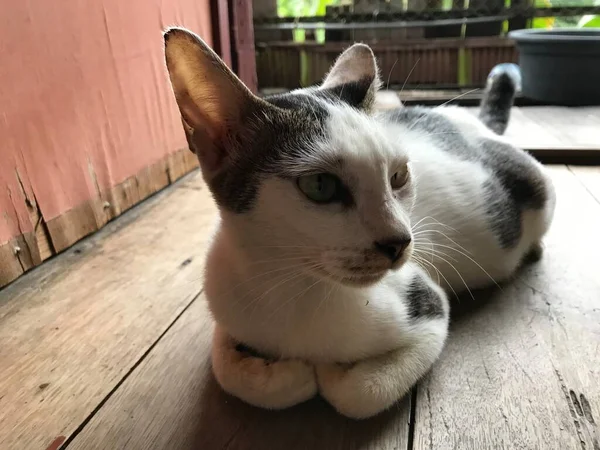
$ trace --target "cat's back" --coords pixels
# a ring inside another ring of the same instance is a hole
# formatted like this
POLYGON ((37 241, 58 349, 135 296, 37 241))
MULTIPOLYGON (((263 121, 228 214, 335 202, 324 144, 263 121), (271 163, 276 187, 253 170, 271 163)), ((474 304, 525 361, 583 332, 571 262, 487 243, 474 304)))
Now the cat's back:
POLYGON ((438 253, 443 250, 447 255, 440 254, 436 265, 449 280, 449 284, 458 290, 466 284, 473 287, 490 284, 490 277, 500 281, 510 275, 526 254, 537 244, 548 228, 554 207, 554 193, 552 185, 543 168, 534 158, 488 128, 474 115, 464 108, 452 107, 427 108, 415 107, 389 111, 382 115, 396 137, 398 143, 408 151, 417 182, 417 199, 411 219, 417 224, 421 220, 419 238, 425 245, 439 245, 438 253))
MULTIPOLYGON (((463 174, 481 181, 473 172, 483 172, 485 183, 494 185, 520 207, 542 209, 550 199, 552 187, 541 165, 531 156, 515 146, 505 138, 496 134, 484 125, 475 115, 463 108, 452 106, 450 107, 426 108, 420 107, 402 108, 386 112, 383 117, 388 123, 400 126, 398 133, 407 132, 410 136, 405 142, 413 140, 413 144, 405 144, 411 156, 416 162, 434 159, 440 165, 467 163, 465 169, 471 172, 463 174)), ((428 161, 430 165, 436 162, 428 161)))

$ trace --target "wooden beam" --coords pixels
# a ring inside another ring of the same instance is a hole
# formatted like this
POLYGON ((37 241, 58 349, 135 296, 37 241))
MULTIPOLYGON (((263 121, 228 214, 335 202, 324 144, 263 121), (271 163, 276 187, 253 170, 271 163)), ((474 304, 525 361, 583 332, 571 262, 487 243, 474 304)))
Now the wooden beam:
POLYGON ((227 0, 211 0, 211 9, 213 32, 213 48, 230 68, 232 68, 231 39, 229 13, 229 6, 227 0))
POLYGON ((257 79, 253 21, 252 2, 245 0, 231 0, 233 38, 232 46, 233 66, 235 71, 241 79, 251 91, 256 93, 258 84, 257 79))

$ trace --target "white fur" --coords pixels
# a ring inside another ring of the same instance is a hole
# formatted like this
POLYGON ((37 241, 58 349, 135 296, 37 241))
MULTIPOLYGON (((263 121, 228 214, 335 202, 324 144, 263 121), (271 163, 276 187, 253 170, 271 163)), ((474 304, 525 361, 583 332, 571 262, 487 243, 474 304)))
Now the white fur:
MULTIPOLYGON (((330 274, 338 274, 337 258, 348 257, 399 230, 408 231, 415 224, 414 251, 418 261, 443 287, 455 291, 482 286, 508 278, 514 272, 528 250, 541 239, 549 226, 553 205, 540 212, 527 211, 523 215, 523 235, 517 247, 507 251, 500 247, 486 220, 481 188, 489 173, 477 163, 458 161, 442 149, 428 136, 399 125, 384 125, 373 118, 341 106, 330 106, 329 141, 318 143, 322 156, 306 160, 303 164, 317 168, 326 160, 343 159, 342 165, 334 173, 350 186, 357 187, 356 206, 343 214, 333 206, 312 206, 289 181, 272 178, 263 182, 256 207, 241 216, 222 210, 222 219, 207 260, 206 294, 216 321, 235 339, 279 360, 265 367, 252 360, 252 373, 261 380, 250 387, 243 379, 230 381, 234 368, 221 365, 213 353, 215 373, 223 387, 249 403, 275 408, 301 401, 311 392, 306 367, 299 359, 316 364, 320 392, 343 414, 358 418, 371 416, 395 403, 427 371, 440 354, 447 334, 447 318, 410 320, 402 295, 413 274, 420 270, 413 262, 402 260, 400 270, 388 272, 378 283, 363 287, 345 286, 314 269, 319 264, 330 274), (409 161, 412 181, 394 197, 388 179, 409 161), (279 371, 284 381, 270 386, 274 371, 279 371), (280 388, 296 385, 307 387, 297 391, 280 388), (290 375, 291 367, 298 367, 295 377, 290 375)), ((457 108, 446 108, 442 110, 467 136, 499 139, 474 117, 457 108)))
MULTIPOLYGON (((357 418, 369 417, 393 405, 427 372, 442 351, 448 328, 448 305, 445 292, 484 286, 511 277, 526 253, 539 244, 550 223, 555 202, 550 181, 546 185, 548 202, 544 210, 522 212, 522 237, 510 250, 503 250, 488 223, 482 189, 491 172, 478 162, 465 162, 440 147, 440 140, 406 126, 390 124, 346 106, 331 104, 324 98, 349 81, 357 81, 356 89, 370 81, 358 106, 370 111, 375 92, 380 83, 374 55, 368 47, 358 43, 341 54, 321 87, 302 91, 329 110, 326 137, 308 136, 305 144, 291 140, 285 144, 305 153, 305 157, 287 160, 286 178, 263 174, 255 200, 241 197, 242 208, 224 206, 207 259, 205 293, 216 322, 212 354, 213 370, 219 383, 227 391, 252 404, 268 408, 284 408, 312 397, 318 390, 340 413, 357 418), (317 204, 308 200, 289 175, 304 175, 308 172, 333 174, 351 190, 352 198, 335 204, 317 204), (410 236, 413 241, 403 250, 401 259, 391 258, 386 243, 404 244, 410 236), (237 343, 242 343, 265 358, 238 352, 237 343)), ((204 175, 218 202, 226 206, 235 192, 222 192, 236 172, 230 165, 243 160, 238 139, 252 139, 278 121, 300 120, 301 116, 254 97, 200 38, 183 29, 170 29, 165 35, 166 62, 190 147, 198 154, 204 175)), ((447 115, 466 139, 500 139, 475 118, 459 108, 441 108, 439 113, 447 115)), ((319 124, 322 111, 315 111, 312 125, 319 124)))

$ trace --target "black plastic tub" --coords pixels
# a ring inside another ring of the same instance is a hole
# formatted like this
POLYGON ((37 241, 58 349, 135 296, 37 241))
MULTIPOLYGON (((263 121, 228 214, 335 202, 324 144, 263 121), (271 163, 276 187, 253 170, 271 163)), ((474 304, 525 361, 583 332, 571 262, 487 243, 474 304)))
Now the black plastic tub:
POLYGON ((519 64, 522 76, 522 92, 524 96, 543 103, 570 106, 600 105, 600 29, 568 29, 546 30, 529 29, 510 32, 509 37, 516 41, 519 54, 519 64))

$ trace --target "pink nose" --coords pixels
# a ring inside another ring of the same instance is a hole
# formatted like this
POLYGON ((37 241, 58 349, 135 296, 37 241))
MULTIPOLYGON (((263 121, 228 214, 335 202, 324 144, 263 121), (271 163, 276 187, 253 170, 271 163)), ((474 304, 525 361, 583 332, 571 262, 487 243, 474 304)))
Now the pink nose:
POLYGON ((402 255, 405 249, 407 248, 411 241, 410 237, 406 238, 395 238, 378 241, 374 242, 374 245, 378 252, 379 252, 388 258, 392 262, 396 262, 402 255))

